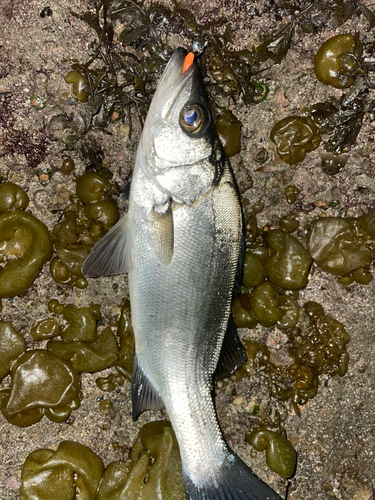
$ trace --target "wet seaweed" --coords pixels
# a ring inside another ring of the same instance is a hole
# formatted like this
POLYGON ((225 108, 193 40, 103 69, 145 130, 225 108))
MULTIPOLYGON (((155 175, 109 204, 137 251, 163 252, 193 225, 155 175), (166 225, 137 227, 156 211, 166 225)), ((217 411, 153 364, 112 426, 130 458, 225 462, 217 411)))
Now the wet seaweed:
POLYGON ((299 26, 303 32, 314 32, 324 27, 329 23, 335 28, 341 26, 353 16, 363 16, 368 23, 369 30, 375 26, 375 15, 369 8, 362 3, 355 0, 323 0, 313 1, 297 0, 293 1, 275 0, 275 4, 280 10, 284 10, 290 15, 295 15, 295 21, 299 26))
MULTIPOLYGON (((210 33, 211 28, 221 27, 227 19, 221 18, 208 25, 200 26, 197 22, 194 15, 176 2, 173 10, 154 2, 146 11, 142 3, 131 0, 100 0, 90 3, 90 10, 81 14, 72 12, 73 16, 83 21, 95 30, 97 38, 91 45, 90 59, 86 62, 72 64, 72 70, 85 79, 87 96, 76 95, 78 99, 87 102, 80 130, 69 138, 69 148, 74 148, 78 141, 92 129, 97 128, 103 131, 108 131, 108 125, 116 119, 128 120, 131 135, 133 119, 137 117, 142 127, 156 83, 155 75, 161 72, 174 50, 168 45, 168 37, 174 33, 181 33, 188 39, 209 43, 217 53, 222 44, 210 33), (118 35, 115 28, 119 25, 124 27, 118 35)), ((229 83, 233 83, 229 90, 237 94, 243 92, 248 103, 252 100, 249 96, 253 94, 253 86, 247 79, 250 73, 248 62, 243 60, 244 54, 225 51, 225 59, 218 64, 227 67, 233 78, 229 78, 230 82, 224 77, 220 83, 221 87, 229 83)), ((231 36, 230 30, 226 30, 224 37, 227 41, 231 36)))
POLYGON ((73 64, 72 69, 81 73, 88 79, 88 104, 87 108, 88 114, 87 126, 82 135, 88 132, 93 126, 105 131, 109 124, 118 117, 122 119, 126 117, 131 128, 132 123, 131 114, 134 109, 142 125, 149 105, 149 97, 146 92, 145 85, 146 78, 139 70, 141 63, 136 54, 126 50, 122 41, 121 33, 118 40, 114 40, 114 22, 121 20, 124 13, 131 15, 136 10, 140 18, 144 20, 143 9, 135 3, 127 1, 122 2, 102 1, 91 3, 92 10, 82 14, 72 13, 72 15, 84 21, 94 29, 98 37, 91 45, 91 58, 83 64, 73 64), (95 66, 102 65, 101 69, 92 69, 95 61, 95 66))
POLYGON ((271 59, 275 64, 279 64, 284 59, 290 48, 296 24, 294 20, 286 24, 280 26, 268 35, 261 38, 261 44, 254 49, 254 58, 257 63, 261 63, 271 59))
POLYGON ((86 164, 86 171, 93 171, 104 176, 109 179, 112 179, 112 174, 109 169, 104 166, 103 162, 105 157, 104 152, 102 148, 91 136, 87 136, 84 141, 82 141, 80 150, 82 158, 83 158, 86 164))
MULTIPOLYGON (((242 102, 248 104, 260 102, 267 97, 267 86, 254 78, 265 70, 269 64, 279 64, 285 58, 293 44, 296 33, 314 33, 324 28, 328 21, 333 27, 340 26, 353 16, 364 16, 370 28, 375 25, 375 14, 357 0, 282 1, 274 0, 272 8, 278 12, 277 18, 281 20, 287 15, 289 22, 283 22, 272 32, 262 37, 258 46, 236 51, 231 49, 234 43, 231 22, 223 16, 210 23, 202 25, 198 23, 193 13, 187 10, 176 0, 172 9, 155 2, 146 8, 143 1, 129 0, 96 0, 89 3, 89 10, 83 14, 71 13, 94 29, 97 38, 91 45, 90 59, 84 63, 74 63, 71 68, 87 80, 87 102, 84 113, 79 113, 79 131, 69 137, 68 146, 71 150, 90 130, 97 128, 107 133, 110 124, 118 120, 128 121, 131 136, 136 117, 142 127, 156 83, 156 77, 165 66, 173 51, 168 38, 176 32, 192 42, 198 42, 205 48, 198 56, 215 117, 219 115, 216 111, 221 107, 223 98, 232 103, 242 102)), ((327 151, 338 153, 350 148, 359 133, 364 114, 373 108, 360 97, 352 99, 345 98, 328 104, 330 118, 326 117, 325 128, 330 137, 327 143, 327 151)), ((361 59, 359 69, 366 87, 371 86, 367 76, 369 68, 361 59)), ((313 110, 312 115, 318 114, 313 110)))
POLYGON ((43 128, 38 129, 31 131, 24 128, 17 128, 14 116, 14 108, 12 100, 12 94, 8 92, 0 94, 0 157, 4 156, 8 154, 15 155, 24 155, 29 167, 34 169, 43 161, 46 156, 48 138, 43 128))
POLYGON ((371 30, 375 25, 375 14, 367 7, 361 3, 355 0, 351 0, 347 1, 341 0, 295 1, 294 2, 279 0, 274 0, 274 8, 276 7, 279 12, 285 14, 292 19, 287 23, 279 26, 269 34, 262 37, 260 45, 252 49, 256 63, 262 63, 271 59, 274 64, 278 64, 284 59, 292 45, 293 37, 296 31, 304 33, 315 33, 325 28, 328 22, 334 28, 341 26, 352 17, 356 15, 359 16, 363 15, 371 30))
POLYGON ((368 99, 368 92, 365 86, 358 96, 355 90, 348 94, 344 94, 339 100, 333 97, 324 102, 318 103, 303 111, 303 116, 309 116, 315 123, 318 127, 321 133, 325 133, 329 135, 329 139, 324 143, 327 151, 335 154, 339 154, 347 151, 352 147, 356 140, 361 128, 365 114, 373 111, 375 107, 375 101, 368 99))

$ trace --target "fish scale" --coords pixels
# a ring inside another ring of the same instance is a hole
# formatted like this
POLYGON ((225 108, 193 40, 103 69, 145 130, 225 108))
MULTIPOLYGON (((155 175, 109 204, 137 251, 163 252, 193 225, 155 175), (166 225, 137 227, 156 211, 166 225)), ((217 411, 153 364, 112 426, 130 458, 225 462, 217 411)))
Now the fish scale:
POLYGON ((178 49, 173 55, 160 80, 147 116, 138 149, 130 193, 128 214, 97 244, 83 266, 83 272, 89 276, 128 272, 136 356, 134 364, 132 384, 133 419, 143 411, 165 406, 179 443, 187 500, 280 500, 279 496, 257 477, 229 448, 224 440, 218 423, 212 398, 214 373, 220 357, 233 365, 224 367, 230 373, 246 358, 243 349, 228 324, 242 241, 242 218, 240 201, 232 170, 219 142, 209 110, 208 100, 197 64, 191 54, 186 58, 184 49, 178 49), (228 352, 220 353, 224 345, 228 352))
MULTIPOLYGON (((200 203, 192 207, 182 206, 174 210, 174 251, 170 266, 164 267, 144 248, 139 248, 134 263, 134 270, 129 273, 129 288, 132 299, 132 313, 138 361, 164 403, 180 444, 184 466, 192 478, 202 474, 202 469, 207 468, 204 474, 213 476, 214 471, 223 460, 226 452, 214 411, 211 394, 212 375, 216 366, 229 314, 230 298, 237 266, 224 266, 225 261, 237 263, 239 250, 238 244, 241 227, 237 197, 233 184, 226 186, 229 169, 222 179, 223 186, 210 192, 200 203), (217 217, 215 207, 225 203, 227 218, 217 217), (234 200, 231 204, 227 194, 231 189, 234 200), (173 363, 164 362, 172 356, 173 363), (198 452, 199 460, 195 459, 198 452)), ((147 242, 147 228, 140 227, 133 239, 137 242, 147 242)))

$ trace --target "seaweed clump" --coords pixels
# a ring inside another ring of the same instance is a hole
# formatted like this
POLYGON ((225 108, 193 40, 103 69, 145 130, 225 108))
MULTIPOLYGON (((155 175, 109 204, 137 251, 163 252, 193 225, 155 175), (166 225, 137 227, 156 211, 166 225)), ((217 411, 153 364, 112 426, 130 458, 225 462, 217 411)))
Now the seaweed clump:
POLYGON ((355 142, 360 131, 365 114, 372 112, 375 106, 375 101, 367 98, 366 87, 363 86, 360 90, 356 89, 338 99, 331 97, 326 101, 321 103, 317 103, 308 108, 302 110, 303 116, 310 118, 314 123, 320 134, 328 134, 329 138, 324 144, 327 151, 337 155, 348 151, 355 142))
POLYGON ((334 28, 340 27, 353 16, 359 16, 363 15, 368 24, 370 30, 375 26, 375 14, 364 4, 355 0, 340 1, 320 0, 319 2, 308 0, 303 1, 289 0, 278 0, 276 3, 279 8, 285 10, 286 14, 293 15, 292 21, 286 25, 293 24, 305 33, 315 33, 326 27, 328 22, 334 28))
POLYGON ((24 463, 21 476, 21 486, 19 492, 21 500, 43 499, 47 498, 70 499, 83 498, 87 500, 94 500, 104 467, 101 459, 89 448, 77 442, 69 441, 62 441, 56 451, 49 449, 38 449, 29 454, 24 463))
POLYGON ((132 448, 129 459, 124 462, 111 462, 104 471, 103 461, 88 447, 73 441, 62 441, 56 451, 48 449, 38 449, 29 454, 24 463, 21 476, 20 500, 28 500, 39 498, 53 498, 97 500, 119 500, 123 498, 146 498, 150 500, 180 500, 186 496, 182 476, 182 469, 178 444, 170 423, 166 421, 154 421, 143 426, 132 448))
POLYGON ((277 122, 273 127, 270 134, 271 141, 276 145, 278 154, 282 160, 289 164, 295 164, 301 162, 305 157, 306 153, 315 150, 319 145, 322 140, 314 123, 311 119, 297 116, 288 116, 277 122))
POLYGON ((13 362, 15 360, 26 351, 26 343, 23 336, 15 330, 11 322, 7 322, 0 320, 0 381, 10 373, 10 369, 13 362))
POLYGON ((291 18, 289 22, 282 24, 271 32, 261 38, 261 43, 256 47, 252 47, 252 53, 255 63, 261 64, 267 61, 271 61, 275 64, 279 64, 286 56, 291 46, 295 32, 300 32, 309 34, 318 32, 326 27, 328 22, 335 28, 342 26, 350 17, 363 15, 371 30, 375 25, 375 14, 364 4, 355 0, 341 1, 320 0, 319 2, 307 0, 302 2, 298 1, 281 0, 276 2, 277 9, 284 10, 286 15, 291 18))
POLYGON ((117 334, 120 340, 120 350, 118 358, 116 362, 116 370, 130 382, 132 377, 135 346, 135 341, 134 334, 131 322, 131 317, 130 302, 128 299, 124 299, 121 305, 120 319, 118 325, 117 334))
MULTIPOLYGON (((285 291, 297 291, 306 286, 309 271, 312 263, 312 259, 309 253, 296 237, 281 229, 259 232, 256 223, 256 218, 253 216, 249 218, 255 221, 247 242, 247 249, 244 256, 243 293, 234 299, 232 310, 235 322, 240 327, 254 328, 259 323, 266 328, 276 324, 279 328, 284 321, 289 325, 298 321, 298 315, 292 314, 293 305, 291 297, 286 295, 285 291)), ((248 218, 248 228, 251 223, 248 218)))
MULTIPOLYGON (((275 124, 271 131, 271 139, 276 145, 278 154, 282 160, 290 164, 300 163, 304 158, 306 153, 319 147, 321 135, 328 134, 329 138, 324 144, 327 151, 336 155, 346 152, 353 146, 361 128, 365 114, 372 112, 375 106, 375 101, 368 96, 368 89, 373 87, 368 76, 371 67, 362 56, 363 47, 358 35, 342 34, 331 38, 322 45, 314 57, 314 66, 316 76, 320 82, 342 90, 354 86, 347 94, 343 94, 341 98, 329 97, 327 101, 315 104, 301 111, 301 116, 294 116, 286 117, 275 124)), ((327 173, 331 175, 341 170, 342 166, 333 171, 328 168, 327 173)), ((375 22, 375 15, 369 11, 371 15, 371 24, 375 22)))
POLYGON ((31 214, 25 211, 29 203, 29 199, 23 188, 13 183, 5 182, 0 184, 0 297, 13 297, 21 294, 28 290, 40 272, 43 264, 50 260, 52 253, 52 244, 47 227, 38 219, 31 214))
POLYGON ((246 49, 239 51, 227 50, 227 44, 233 42, 233 34, 227 19, 223 17, 204 25, 199 25, 193 13, 183 8, 176 2, 173 10, 155 2, 146 8, 142 2, 126 0, 113 0, 108 2, 100 1, 95 3, 94 9, 81 14, 72 13, 91 26, 97 34, 97 39, 91 45, 92 53, 90 59, 85 63, 72 65, 72 69, 66 77, 66 82, 74 84, 74 93, 79 101, 85 104, 86 113, 85 124, 80 134, 70 136, 69 143, 74 144, 94 126, 105 130, 114 119, 126 119, 132 133, 132 118, 135 113, 142 127, 156 82, 154 77, 164 68, 173 51, 168 42, 168 36, 177 33, 197 44, 204 47, 202 54, 198 54, 203 75, 212 78, 206 87, 210 97, 214 115, 218 120, 219 133, 229 156, 237 153, 240 148, 240 123, 232 112, 219 106, 218 100, 225 97, 235 101, 240 98, 246 103, 259 102, 267 97, 268 89, 266 85, 252 80, 252 66, 255 61, 252 51, 246 49), (226 28, 224 35, 220 29, 225 22, 226 28))
POLYGON ((355 281, 361 284, 367 284, 371 282, 373 277, 368 268, 375 257, 374 239, 375 235, 375 214, 367 214, 357 218, 349 217, 345 218, 335 217, 318 218, 311 223, 309 233, 307 237, 307 246, 316 264, 325 271, 338 276, 341 284, 349 285, 355 281))
MULTIPOLYGON (((321 135, 327 134, 329 138, 324 143, 326 151, 338 155, 349 150, 354 144, 361 129, 365 114, 372 112, 375 107, 375 101, 368 98, 365 83, 339 99, 330 96, 327 101, 314 104, 308 108, 304 108, 301 112, 302 116, 293 116, 284 118, 275 124, 271 131, 271 139, 276 145, 278 154, 283 161, 292 164, 300 163, 304 158, 306 153, 314 150, 320 145, 321 135)), ((342 166, 335 172, 325 172, 331 175, 341 170, 342 166)))
POLYGON ((182 475, 182 469, 178 444, 170 423, 166 421, 154 421, 143 426, 132 448, 129 459, 123 463, 111 462, 104 471, 97 495, 97 500, 119 500, 131 490, 133 498, 143 498, 151 500, 180 500, 185 497, 185 490, 182 475))
POLYGON ((297 459, 296 452, 291 444, 284 435, 269 429, 265 426, 261 426, 255 429, 250 433, 246 435, 246 441, 257 451, 266 451, 266 457, 267 465, 282 478, 288 478, 294 475, 297 459))
POLYGON ((11 387, 1 391, 0 410, 3 415, 11 424, 23 427, 31 425, 39 421, 44 415, 53 421, 58 422, 66 420, 72 411, 80 406, 79 392, 80 388, 80 380, 78 372, 70 365, 59 359, 46 350, 37 349, 24 352, 12 366, 10 371, 11 381, 11 387))
POLYGON ((23 427, 36 423, 44 416, 55 422, 65 421, 72 411, 79 407, 82 396, 80 392, 80 372, 96 372, 113 366, 118 360, 120 353, 116 337, 110 328, 106 327, 99 334, 96 323, 101 319, 100 307, 94 303, 89 307, 76 307, 71 304, 63 305, 53 298, 49 304, 50 311, 63 317, 67 324, 64 329, 56 318, 45 318, 31 328, 31 335, 36 342, 48 340, 46 349, 26 350, 26 344, 23 336, 16 331, 10 322, 0 321, 0 359, 2 368, 0 372, 1 379, 10 374, 10 388, 3 388, 0 392, 0 411, 11 424, 23 427))
POLYGON ((80 102, 87 103, 86 110, 88 114, 84 134, 94 125, 103 131, 115 119, 127 119, 131 134, 132 126, 131 112, 135 112, 142 126, 147 112, 153 85, 152 75, 159 72, 168 60, 172 52, 171 48, 162 41, 161 33, 167 26, 172 13, 169 9, 158 4, 153 4, 147 12, 140 3, 127 0, 113 0, 108 2, 102 1, 95 2, 93 9, 81 14, 71 13, 76 17, 84 21, 96 31, 97 38, 91 45, 91 58, 83 64, 75 63, 66 78, 67 83, 74 83, 74 93, 80 102), (125 26, 119 34, 116 29, 118 25, 125 26), (93 68, 93 62, 101 68, 93 68))
MULTIPOLYGON (((274 327, 282 339, 279 351, 265 345, 245 339, 244 345, 248 360, 236 375, 238 381, 253 372, 256 366, 260 368, 266 382, 269 386, 272 395, 281 401, 292 401, 296 412, 300 412, 297 405, 305 403, 317 394, 320 375, 324 374, 344 376, 346 372, 349 358, 345 347, 350 338, 342 323, 324 314, 323 308, 318 304, 306 303, 303 309, 298 302, 298 290, 306 286, 312 258, 309 252, 310 246, 306 249, 289 231, 274 229, 262 232, 257 227, 255 214, 251 211, 245 218, 247 233, 247 248, 245 259, 242 293, 234 299, 232 309, 233 318, 237 327, 254 328, 259 324, 267 328, 274 327)), ((299 223, 289 215, 284 221, 288 230, 296 230, 299 223)), ((372 228, 372 219, 366 216, 362 223, 367 228, 372 228)), ((321 246, 321 242, 316 241, 317 248, 321 246)), ((326 249, 323 254, 328 254, 326 249)))
POLYGON ((14 106, 12 103, 12 95, 9 93, 0 93, 0 157, 7 155, 24 155, 29 167, 35 169, 46 157, 48 142, 48 136, 43 128, 32 132, 23 128, 17 128, 14 116, 14 106))
POLYGON ((70 304, 63 307, 62 314, 64 319, 68 321, 68 326, 60 332, 61 340, 55 339, 50 340, 47 344, 47 349, 52 352, 55 356, 72 364, 78 372, 96 372, 111 367, 116 361, 119 354, 119 350, 116 338, 110 327, 106 327, 98 336, 96 325, 97 321, 101 319, 101 315, 99 306, 94 304, 89 307, 78 308, 70 304))
POLYGON ((55 225, 53 229, 53 242, 57 256, 51 261, 50 268, 54 280, 62 284, 72 284, 79 288, 86 288, 88 283, 81 270, 84 261, 93 247, 118 220, 119 214, 116 202, 111 195, 117 193, 116 185, 112 184, 106 175, 92 171, 88 171, 76 180, 76 196, 72 198, 73 203, 66 208, 62 221, 55 225))
POLYGON ((257 226, 254 209, 245 216, 246 241, 242 293, 234 299, 232 307, 233 318, 237 327, 254 329, 258 324, 267 328, 274 327, 280 339, 277 351, 270 346, 247 340, 243 342, 248 360, 235 376, 237 381, 250 374, 258 367, 270 389, 272 395, 281 401, 291 401, 298 414, 298 405, 303 404, 317 394, 320 375, 344 376, 347 371, 349 359, 346 347, 350 339, 342 323, 325 314, 321 305, 313 302, 306 303, 302 309, 298 302, 298 290, 306 286, 312 260, 325 271, 338 276, 339 284, 348 285, 353 283, 368 284, 373 278, 369 268, 374 259, 375 214, 367 214, 357 218, 324 217, 314 220, 310 225, 306 249, 291 233, 298 228, 298 222, 291 214, 280 220, 285 229, 260 230, 257 226))
POLYGON ((317 394, 319 383, 319 376, 323 374, 344 376, 347 371, 349 359, 346 346, 350 339, 342 323, 324 314, 321 304, 307 302, 303 309, 297 305, 297 315, 298 321, 281 329, 285 336, 285 343, 279 351, 270 350, 266 345, 262 345, 257 342, 247 341, 245 345, 248 361, 236 375, 236 379, 240 380, 254 371, 257 366, 261 369, 261 373, 273 396, 280 401, 291 401, 297 413, 299 413, 298 405, 304 404, 317 394))
POLYGON ((363 74, 361 59, 363 46, 359 39, 358 35, 354 36, 350 34, 342 34, 331 38, 324 42, 314 57, 314 68, 317 79, 323 83, 341 89, 350 87, 354 83, 356 75, 363 74))

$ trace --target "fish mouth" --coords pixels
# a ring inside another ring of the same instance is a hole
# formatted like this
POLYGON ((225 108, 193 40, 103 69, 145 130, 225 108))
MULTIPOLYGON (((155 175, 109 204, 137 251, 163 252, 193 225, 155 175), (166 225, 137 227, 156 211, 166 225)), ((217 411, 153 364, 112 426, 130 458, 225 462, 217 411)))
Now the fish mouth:
POLYGON ((158 157, 155 146, 155 136, 163 134, 162 130, 172 130, 176 127, 179 128, 178 122, 180 111, 179 106, 182 107, 181 100, 185 104, 190 99, 193 94, 201 94, 205 92, 204 87, 196 61, 194 60, 190 66, 183 72, 182 72, 187 51, 182 48, 178 48, 172 55, 159 81, 154 95, 145 121, 139 146, 139 150, 143 158, 148 158, 154 169, 158 171, 159 167, 153 163, 158 157))
POLYGON ((186 71, 182 72, 183 66, 187 52, 184 48, 179 48, 174 51, 159 81, 153 100, 159 101, 158 100, 162 94, 172 92, 177 87, 182 86, 186 82, 197 67, 194 59, 190 67, 186 71))
POLYGON ((158 119, 163 121, 167 120, 173 111, 175 103, 181 91, 191 77, 199 71, 195 60, 183 73, 182 71, 187 51, 182 48, 178 48, 173 53, 160 79, 149 110, 148 116, 153 120, 157 117, 158 119))

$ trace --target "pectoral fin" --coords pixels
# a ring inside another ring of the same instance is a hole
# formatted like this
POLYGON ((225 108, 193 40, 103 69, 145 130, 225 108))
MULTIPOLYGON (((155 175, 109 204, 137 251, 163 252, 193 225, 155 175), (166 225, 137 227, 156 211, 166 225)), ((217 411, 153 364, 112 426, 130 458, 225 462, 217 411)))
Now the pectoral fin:
POLYGON ((166 212, 162 214, 160 214, 154 211, 152 214, 148 223, 150 227, 151 246, 155 255, 163 265, 169 265, 173 257, 174 237, 173 214, 171 205, 166 212))
POLYGON ((82 266, 82 273, 88 277, 107 276, 127 273, 131 267, 131 233, 129 219, 125 215, 94 247, 82 266))
POLYGON ((136 421, 141 413, 150 409, 161 409, 165 407, 162 400, 138 363, 137 356, 135 356, 134 361, 132 379, 131 395, 132 399, 132 416, 134 421, 136 421))

